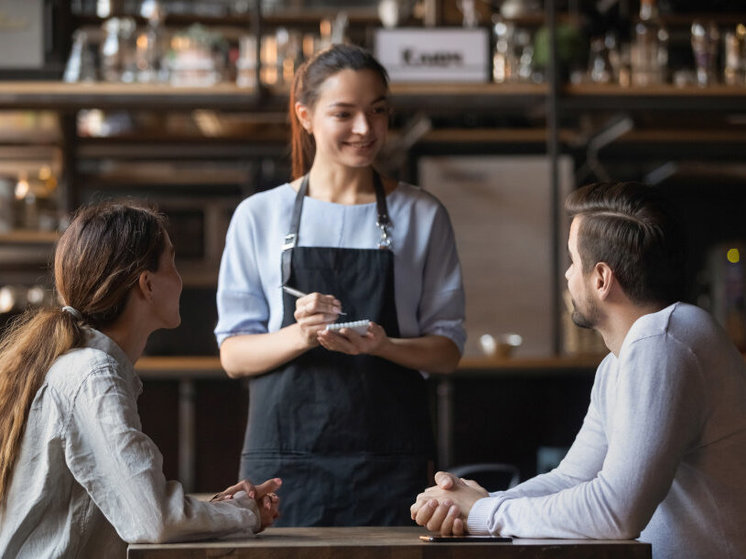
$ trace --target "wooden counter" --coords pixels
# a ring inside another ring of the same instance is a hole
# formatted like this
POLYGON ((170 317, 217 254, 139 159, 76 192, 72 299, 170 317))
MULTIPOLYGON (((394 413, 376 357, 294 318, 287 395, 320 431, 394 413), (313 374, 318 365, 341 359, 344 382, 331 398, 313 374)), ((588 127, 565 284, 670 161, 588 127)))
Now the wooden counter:
POLYGON ((511 543, 431 543, 421 541, 418 537, 427 533, 420 527, 362 527, 358 528, 272 528, 252 539, 168 544, 134 544, 129 546, 128 559, 192 559, 214 557, 223 557, 255 559, 373 559, 377 558, 394 559, 547 559, 557 557, 568 559, 651 559, 651 545, 629 540, 608 541, 596 540, 538 540, 516 539, 511 543))
MULTIPOLYGON (((528 379, 557 378, 587 378, 592 381, 595 368, 601 360, 601 356, 573 356, 555 357, 550 356, 543 358, 517 358, 503 359, 479 357, 462 359, 458 370, 449 375, 432 375, 432 382, 436 383, 437 429, 437 458, 439 467, 445 468, 454 465, 454 429, 456 421, 453 399, 454 385, 461 379, 517 378, 528 379)), ((197 442, 195 396, 198 382, 202 380, 218 380, 237 383, 226 375, 217 356, 178 356, 164 357, 144 356, 136 363, 136 369, 141 379, 153 381, 173 380, 179 383, 178 429, 178 478, 184 485, 187 491, 195 491, 197 442)), ((245 390, 240 385, 236 385, 236 390, 245 390)))

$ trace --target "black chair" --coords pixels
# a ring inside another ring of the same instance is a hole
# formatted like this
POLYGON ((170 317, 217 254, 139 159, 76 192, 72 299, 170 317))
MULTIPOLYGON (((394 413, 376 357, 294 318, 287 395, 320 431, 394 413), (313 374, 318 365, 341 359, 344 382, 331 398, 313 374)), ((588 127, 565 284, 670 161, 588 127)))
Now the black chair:
POLYGON ((486 489, 491 492, 509 489, 516 486, 520 481, 520 471, 515 465, 502 463, 477 463, 458 466, 448 469, 449 472, 462 478, 473 480, 486 489))

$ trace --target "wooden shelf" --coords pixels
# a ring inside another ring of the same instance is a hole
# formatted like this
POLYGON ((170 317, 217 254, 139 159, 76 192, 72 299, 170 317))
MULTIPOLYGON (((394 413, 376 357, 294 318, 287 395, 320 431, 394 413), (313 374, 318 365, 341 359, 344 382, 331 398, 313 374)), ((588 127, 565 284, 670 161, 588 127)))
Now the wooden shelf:
POLYGON ((471 372, 518 371, 524 372, 531 371, 542 373, 548 371, 589 370, 595 369, 606 354, 600 355, 556 356, 529 358, 468 357, 461 358, 456 375, 467 371, 471 372))
MULTIPOLYGON (((177 110, 188 110, 200 108, 239 110, 256 110, 260 108, 284 108, 287 101, 287 87, 267 88, 266 95, 258 96, 256 90, 239 87, 232 83, 222 83, 208 87, 178 87, 162 84, 83 83, 11 81, 0 83, 0 108, 56 109, 109 108, 143 109, 166 108, 177 110)), ((526 105, 543 99, 549 89, 543 84, 503 84, 481 83, 470 84, 450 83, 420 83, 404 84, 398 83, 391 86, 395 106, 423 108, 451 107, 456 110, 463 110, 463 105, 453 106, 455 100, 468 97, 468 106, 473 108, 488 107, 495 108, 495 96, 501 96, 500 106, 526 105)))
POLYGON ((667 84, 646 86, 626 87, 610 84, 583 83, 566 85, 563 89, 563 93, 572 96, 604 96, 637 97, 641 96, 658 97, 671 97, 675 98, 684 97, 728 97, 735 96, 746 100, 746 86, 731 86, 720 84, 705 87, 691 86, 678 86, 667 84))
MULTIPOLYGON (((301 9, 281 8, 266 11, 262 16, 262 25, 272 26, 281 25, 298 27, 312 25, 317 26, 322 19, 326 19, 334 15, 329 8, 308 6, 301 9)), ((234 27, 248 31, 252 23, 253 13, 216 15, 166 13, 163 22, 164 27, 184 27, 197 22, 207 27, 234 27)), ((344 8, 351 24, 356 25, 380 25, 380 20, 374 7, 344 8)), ((100 27, 106 18, 102 18, 95 15, 82 14, 73 16, 79 24, 100 27)), ((118 14, 123 17, 133 17, 139 25, 145 25, 148 20, 136 14, 118 14)))
POLYGON ((0 108, 11 108, 73 110, 88 108, 98 108, 147 109, 160 108, 176 110, 188 110, 200 108, 243 110, 255 110, 259 104, 259 100, 254 89, 239 87, 231 83, 222 83, 207 87, 179 87, 163 84, 88 83, 72 83, 41 81, 36 82, 13 81, 0 83, 0 108))
MULTIPOLYGON (((547 140, 547 130, 543 128, 443 128, 432 130, 424 135, 418 144, 504 144, 510 145, 521 144, 545 144, 547 140)), ((569 130, 559 130, 559 140, 564 143, 578 142, 578 134, 569 130)))
POLYGON ((7 233, 0 233, 0 244, 27 245, 33 245, 54 244, 59 238, 59 232, 54 232, 27 230, 17 230, 7 233))
MULTIPOLYGON (((287 99, 287 87, 267 88, 261 96, 253 89, 240 88, 232 83, 222 83, 207 87, 178 87, 162 84, 81 83, 10 81, 0 84, 0 108, 59 109, 105 108, 190 110, 204 108, 249 111, 263 109, 283 110, 287 99)), ((642 88, 600 84, 580 84, 563 86, 560 100, 565 108, 576 109, 606 108, 617 110, 651 108, 667 110, 699 109, 746 110, 746 87, 718 85, 704 88, 694 86, 682 87, 667 85, 642 88)), ((478 83, 392 83, 391 90, 395 108, 429 110, 450 109, 461 112, 465 110, 498 110, 530 107, 546 99, 549 87, 545 84, 521 83, 512 84, 478 83)))
POLYGON ((633 110, 682 111, 746 111, 746 87, 738 86, 715 85, 707 87, 688 86, 680 87, 669 84, 649 87, 624 87, 606 84, 577 84, 562 87, 559 103, 563 109, 578 111, 603 109, 621 112, 633 110))
POLYGON ((135 367, 137 372, 142 378, 164 380, 172 379, 176 380, 184 378, 222 379, 230 380, 221 367, 219 358, 215 356, 175 356, 171 357, 143 356, 137 362, 135 367))
MULTIPOLYGON (((603 356, 578 356, 576 357, 515 358, 502 359, 492 358, 463 358, 454 376, 462 376, 473 374, 498 374, 502 372, 513 371, 545 373, 555 371, 585 370, 592 371, 600 362, 603 356)), ((223 370, 218 356, 144 356, 137 361, 136 370, 141 377, 149 379, 169 379, 192 378, 219 379, 231 380, 223 370)), ((451 375, 435 375, 446 378, 451 375)))
MULTIPOLYGON (((518 373, 531 376, 558 373, 575 372, 581 374, 594 374, 597 367, 606 354, 600 355, 552 356, 533 358, 506 358, 466 357, 462 359, 456 372, 446 375, 432 375, 441 378, 473 376, 498 376, 508 373, 518 373)), ((143 356, 136 364, 136 370, 143 379, 169 379, 194 378, 231 380, 221 367, 219 357, 215 356, 175 356, 171 357, 143 356)))

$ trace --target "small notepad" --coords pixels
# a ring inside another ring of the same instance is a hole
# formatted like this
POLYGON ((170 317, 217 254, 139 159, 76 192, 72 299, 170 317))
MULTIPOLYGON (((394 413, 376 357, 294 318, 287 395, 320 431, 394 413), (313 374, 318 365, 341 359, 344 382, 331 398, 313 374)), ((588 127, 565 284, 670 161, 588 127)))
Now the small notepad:
POLYGON ((365 335, 367 332, 370 322, 371 321, 367 320, 362 320, 350 322, 334 323, 326 326, 326 330, 339 330, 343 328, 348 328, 353 330, 361 335, 365 335))

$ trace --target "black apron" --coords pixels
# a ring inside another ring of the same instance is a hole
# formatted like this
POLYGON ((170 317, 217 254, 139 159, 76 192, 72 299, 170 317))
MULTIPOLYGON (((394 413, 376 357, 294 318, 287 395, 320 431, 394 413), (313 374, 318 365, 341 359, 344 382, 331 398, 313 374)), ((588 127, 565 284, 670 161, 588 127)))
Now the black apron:
MULTIPOLYGON (((241 476, 258 482, 275 476, 282 477, 280 515, 275 526, 344 526, 412 524, 408 507, 427 484, 428 467, 434 446, 425 381, 419 372, 370 355, 352 356, 316 347, 277 369, 250 380, 249 417, 241 463, 241 476)), ((346 314, 344 321, 369 319, 383 326, 389 337, 399 337, 394 291, 393 253, 389 250, 388 221, 385 194, 378 174, 374 174, 381 242, 380 249, 357 249, 297 246, 301 212, 308 185, 308 176, 304 177, 296 198, 291 226, 283 251, 283 284, 307 293, 318 292, 337 296, 346 314)), ((295 297, 285 293, 283 327, 294 323, 295 297)))

